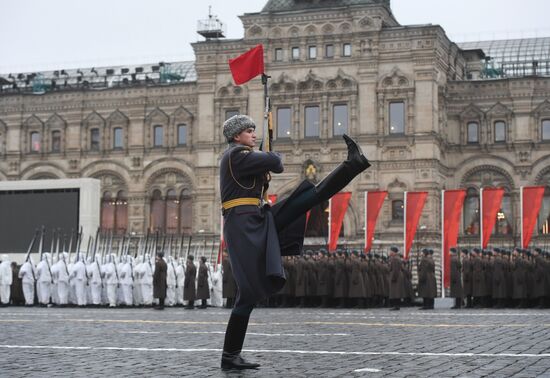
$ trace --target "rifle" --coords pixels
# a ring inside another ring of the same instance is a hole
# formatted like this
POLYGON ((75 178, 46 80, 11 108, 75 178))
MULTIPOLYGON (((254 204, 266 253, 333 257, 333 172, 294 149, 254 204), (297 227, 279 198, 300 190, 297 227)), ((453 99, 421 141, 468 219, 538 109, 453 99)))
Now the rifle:
MULTIPOLYGON (((69 253, 71 252, 73 244, 74 229, 71 229, 70 239, 69 244, 69 248, 68 246, 69 253)), ((77 260, 78 258, 78 252, 79 251, 75 250, 75 253, 77 253, 77 260)))
MULTIPOLYGON (((53 260, 53 256, 55 245, 56 232, 55 229, 52 229, 52 237, 50 247, 50 251, 52 254, 52 258, 53 260)), ((56 261, 60 260, 59 259, 59 255, 56 256, 56 261)))
MULTIPOLYGON (((42 232, 39 244, 39 249, 40 261, 42 261, 43 253, 43 245, 45 234, 45 228, 46 227, 42 226, 42 232)), ((51 271, 50 263, 46 257, 46 265, 50 274, 51 283, 53 284, 54 283, 51 271)))
MULTIPOLYGON (((272 151, 273 139, 273 131, 272 120, 271 103, 270 98, 268 92, 268 79, 271 77, 263 73, 261 78, 264 88, 264 99, 265 105, 264 114, 263 131, 263 135, 260 149, 265 152, 269 152, 272 151)), ((263 199, 267 204, 268 200, 268 196, 267 191, 271 177, 270 177, 269 172, 266 176, 266 182, 262 190, 262 195, 263 199)))
POLYGON ((25 262, 28 262, 30 258, 30 255, 34 246, 36 242, 36 240, 39 234, 39 230, 37 229, 36 229, 33 237, 27 251, 25 259, 25 262))
POLYGON ((186 260, 188 257, 190 252, 192 237, 192 235, 189 236, 189 237, 187 249, 186 254, 186 260))
POLYGON ((173 236, 171 233, 169 240, 167 257, 168 255, 170 258, 170 263, 174 271, 174 273, 176 281, 176 290, 178 287, 178 278, 176 269, 173 262, 174 259, 171 257, 171 253, 172 241, 173 236))
MULTIPOLYGON (((210 255, 209 260, 211 264, 212 262, 212 260, 215 249, 216 237, 217 236, 213 236, 212 245, 210 253, 210 255)), ((216 263, 217 265, 217 260, 216 263)))
MULTIPOLYGON (((81 225, 79 233, 76 236, 76 247, 75 251, 77 254, 77 262, 80 252, 80 250, 82 238, 82 227, 81 225)), ((86 253, 85 260, 86 263, 88 257, 86 253)), ((71 235, 71 239, 72 241, 72 237, 71 235)), ((71 249, 69 246, 69 250, 71 249)))

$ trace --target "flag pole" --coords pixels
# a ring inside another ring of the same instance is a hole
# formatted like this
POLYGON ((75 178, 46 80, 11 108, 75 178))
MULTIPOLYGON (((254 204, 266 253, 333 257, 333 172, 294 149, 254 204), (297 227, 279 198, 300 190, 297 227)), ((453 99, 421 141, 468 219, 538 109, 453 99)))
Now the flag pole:
POLYGON ((480 249, 483 249, 483 203, 483 188, 480 188, 480 202, 479 217, 480 231, 479 229, 480 235, 480 249))
POLYGON ((522 185, 520 188, 520 239, 520 244, 521 248, 525 248, 527 247, 523 245, 524 241, 524 237, 523 222, 524 213, 523 194, 524 188, 522 185))
POLYGON ((442 298, 445 298, 445 266, 446 262, 445 257, 445 246, 444 242, 445 238, 445 220, 444 216, 445 210, 445 190, 441 190, 441 247, 441 273, 442 271, 441 278, 441 290, 442 298))
POLYGON ((408 258, 408 254, 406 250, 406 237, 407 217, 407 191, 405 191, 404 194, 404 220, 403 225, 404 223, 403 234, 403 239, 404 237, 403 246, 403 255, 407 258, 408 258))
POLYGON ((365 232, 364 236, 365 242, 365 247, 364 249, 366 253, 368 253, 367 248, 369 243, 368 238, 368 200, 367 202, 368 191, 365 191, 364 200, 365 218, 364 216, 365 224, 365 232))
POLYGON ((327 248, 327 249, 330 253, 331 237, 331 224, 332 206, 332 196, 329 200, 328 209, 328 236, 327 241, 328 239, 327 248))

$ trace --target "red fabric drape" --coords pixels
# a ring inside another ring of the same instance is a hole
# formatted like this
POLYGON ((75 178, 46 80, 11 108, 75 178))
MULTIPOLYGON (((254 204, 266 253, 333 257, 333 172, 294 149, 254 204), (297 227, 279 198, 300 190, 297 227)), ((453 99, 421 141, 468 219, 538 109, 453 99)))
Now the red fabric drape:
POLYGON ((412 245, 418 224, 428 193, 426 192, 405 192, 405 209, 406 213, 405 226, 405 245, 404 258, 407 259, 408 258, 410 249, 412 245))
POLYGON ((443 223, 442 227, 443 231, 443 251, 442 251, 444 271, 444 287, 446 288, 450 287, 450 248, 457 245, 460 221, 464 201, 466 194, 466 190, 459 189, 457 190, 448 190, 444 191, 443 204, 443 223))
POLYGON ((277 201, 278 195, 276 194, 269 194, 268 197, 269 203, 270 201, 271 205, 274 205, 277 201))
POLYGON ((337 244, 343 220, 348 207, 351 196, 351 192, 340 192, 333 196, 330 201, 330 222, 329 245, 329 251, 335 251, 337 244))
POLYGON ((497 213, 500 209, 502 198, 504 194, 504 189, 500 188, 483 188, 482 197, 482 219, 483 223, 482 236, 481 244, 483 249, 487 247, 490 239, 491 233, 495 224, 496 220, 497 213))
POLYGON ((536 222, 541 206, 545 190, 545 186, 534 186, 532 187, 523 187, 522 196, 522 227, 523 225, 522 234, 522 248, 527 248, 530 242, 536 222))
POLYGON ((260 44, 234 59, 229 59, 229 66, 236 85, 240 85, 245 83, 264 72, 264 56, 263 45, 260 44))
POLYGON ((372 192, 365 192, 365 251, 366 253, 370 252, 372 245, 372 241, 374 234, 376 224, 379 213, 384 201, 387 195, 387 191, 374 191, 372 192))

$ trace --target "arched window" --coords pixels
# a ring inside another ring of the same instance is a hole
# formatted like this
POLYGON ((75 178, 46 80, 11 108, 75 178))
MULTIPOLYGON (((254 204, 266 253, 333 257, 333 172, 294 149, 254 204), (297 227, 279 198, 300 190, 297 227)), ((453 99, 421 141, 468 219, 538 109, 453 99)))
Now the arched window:
POLYGON ((404 204, 403 200, 393 200, 392 203, 392 221, 399 221, 403 222, 404 218, 404 204))
POLYGON ((511 198, 508 190, 506 190, 501 203, 501 209, 498 210, 495 226, 492 233, 494 235, 512 235, 512 211, 511 198))
POLYGON ((463 223, 464 225, 464 234, 469 235, 479 235, 479 194, 476 188, 468 188, 466 196, 464 203, 464 209, 463 213, 464 219, 463 223))
POLYGON ((122 190, 117 193, 116 198, 113 197, 111 192, 108 191, 104 192, 102 199, 101 212, 101 231, 110 231, 116 234, 123 234, 127 232, 128 209, 127 195, 125 191, 122 190))
POLYGON ((164 231, 165 227, 165 217, 166 219, 165 212, 166 208, 164 199, 162 197, 160 190, 156 189, 158 190, 154 190, 151 199, 151 206, 150 223, 150 227, 151 231, 164 231))
POLYGON ((115 233, 120 234, 124 234, 128 229, 128 197, 125 191, 122 190, 117 193, 117 196, 115 206, 116 206, 115 213, 115 227, 116 225, 115 233))
POLYGON ((112 197, 111 192, 107 191, 103 193, 101 208, 101 231, 113 231, 115 224, 115 215, 116 201, 112 197))
POLYGON ((547 185, 544 195, 539 214, 538 221, 538 226, 539 234, 546 235, 550 235, 550 187, 547 185))

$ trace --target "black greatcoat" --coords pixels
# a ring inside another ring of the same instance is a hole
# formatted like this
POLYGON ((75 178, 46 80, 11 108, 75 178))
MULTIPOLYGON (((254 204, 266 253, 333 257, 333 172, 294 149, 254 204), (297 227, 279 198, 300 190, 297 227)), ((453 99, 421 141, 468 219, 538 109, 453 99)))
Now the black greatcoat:
MULTIPOLYGON (((253 305, 260 300, 278 292, 284 285, 286 279, 281 259, 280 245, 271 209, 267 206, 244 205, 235 207, 224 211, 224 239, 227 245, 233 273, 238 289, 235 306, 248 305, 253 305)), ((220 165, 220 185, 222 202, 242 198, 255 198, 260 199, 266 174, 270 172, 280 173, 284 170, 280 156, 276 153, 255 151, 245 146, 231 144, 223 154, 220 165)))
POLYGON ((196 298, 201 300, 210 298, 210 291, 208 281, 208 269, 206 265, 201 261, 199 265, 198 277, 197 284, 197 289, 196 298))
POLYGON ((167 265, 164 259, 160 258, 155 263, 155 270, 153 276, 153 297, 156 298, 162 299, 166 298, 167 282, 167 265))
POLYGON ((196 288, 195 284, 197 271, 194 263, 188 263, 186 269, 184 281, 184 300, 193 301, 196 299, 196 288))
POLYGON ((457 255, 451 255, 450 270, 450 297, 455 298, 463 298, 463 287, 461 277, 462 264, 457 255))

